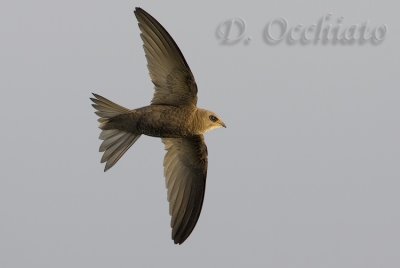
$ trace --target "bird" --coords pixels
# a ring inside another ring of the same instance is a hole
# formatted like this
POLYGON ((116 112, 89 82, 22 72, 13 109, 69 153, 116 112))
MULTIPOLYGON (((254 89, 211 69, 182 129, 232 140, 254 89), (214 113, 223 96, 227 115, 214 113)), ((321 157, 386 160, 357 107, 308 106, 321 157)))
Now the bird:
POLYGON ((103 153, 100 163, 105 163, 104 171, 109 170, 142 135, 158 138, 162 140, 166 152, 163 163, 169 206, 169 212, 171 216, 172 239, 175 244, 182 244, 192 232, 199 218, 204 200, 208 163, 208 152, 203 135, 208 131, 227 126, 214 112, 197 107, 197 95, 198 89, 193 75, 181 51, 171 36, 157 20, 140 7, 136 7, 134 13, 137 19, 151 81, 154 85, 154 93, 150 105, 135 109, 127 109, 95 93, 91 96, 92 105, 95 109, 101 131, 99 138, 102 142, 98 151, 103 153))

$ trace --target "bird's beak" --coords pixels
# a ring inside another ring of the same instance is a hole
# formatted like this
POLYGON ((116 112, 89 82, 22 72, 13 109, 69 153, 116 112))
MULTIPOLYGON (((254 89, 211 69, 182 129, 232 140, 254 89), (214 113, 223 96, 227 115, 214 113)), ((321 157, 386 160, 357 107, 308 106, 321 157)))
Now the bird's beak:
POLYGON ((222 127, 226 128, 226 126, 224 122, 220 121, 219 123, 222 127))

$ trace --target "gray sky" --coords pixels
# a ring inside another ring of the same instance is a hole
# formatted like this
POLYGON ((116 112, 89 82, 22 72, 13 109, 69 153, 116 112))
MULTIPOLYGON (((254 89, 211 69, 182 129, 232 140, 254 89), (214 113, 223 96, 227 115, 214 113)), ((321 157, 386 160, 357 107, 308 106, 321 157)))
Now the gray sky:
POLYGON ((319 1, 246 1, 240 4, 229 1, 201 1, 183 4, 177 1, 44 1, 3 1, 0 5, 0 80, 2 125, 0 135, 2 147, 0 158, 2 165, 0 184, 0 267, 98 267, 316 267, 400 267, 400 217, 398 212, 400 177, 400 112, 399 73, 400 22, 395 1, 366 2, 343 0, 333 2, 319 1), (209 150, 209 167, 206 195, 201 217, 193 233, 182 246, 175 246, 170 238, 169 218, 162 164, 164 150, 160 140, 143 136, 110 172, 104 173, 100 160, 97 121, 89 102, 90 92, 96 92, 122 105, 132 108, 148 105, 153 92, 133 11, 135 6, 141 6, 163 24, 179 45, 195 76, 199 87, 199 105, 218 113, 229 128, 212 131, 205 137, 209 150), (344 16, 343 26, 369 21, 372 28, 386 23, 388 30, 385 40, 379 45, 268 45, 263 41, 262 32, 268 21, 282 17, 291 25, 312 25, 329 12, 336 18, 344 16), (216 28, 223 20, 238 16, 245 20, 251 41, 230 46, 221 45, 215 35, 216 28))

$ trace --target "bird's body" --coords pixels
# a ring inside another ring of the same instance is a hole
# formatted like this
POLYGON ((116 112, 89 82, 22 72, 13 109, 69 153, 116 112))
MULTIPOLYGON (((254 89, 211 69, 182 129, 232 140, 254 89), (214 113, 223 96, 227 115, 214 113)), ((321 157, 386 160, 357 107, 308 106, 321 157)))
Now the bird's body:
POLYGON ((202 116, 211 113, 206 110, 193 107, 177 107, 165 105, 151 105, 132 110, 109 119, 107 123, 101 126, 102 129, 117 129, 131 132, 137 134, 143 134, 148 136, 164 138, 177 138, 203 134, 207 131, 201 123, 202 121, 202 116))
POLYGON ((213 129, 226 126, 213 112, 197 107, 197 86, 189 67, 177 45, 165 29, 150 15, 142 9, 136 7, 135 14, 138 20, 149 70, 152 81, 155 86, 155 92, 150 105, 132 110, 123 107, 97 94, 93 94, 95 98, 91 98, 94 107, 99 118, 101 133, 99 138, 103 141, 100 147, 100 152, 104 152, 101 161, 106 163, 105 171, 114 166, 127 150, 143 135, 161 138, 167 151, 164 160, 164 170, 170 206, 172 237, 175 243, 182 244, 190 234, 195 226, 199 217, 203 202, 207 175, 207 148, 204 142, 203 134, 213 129))

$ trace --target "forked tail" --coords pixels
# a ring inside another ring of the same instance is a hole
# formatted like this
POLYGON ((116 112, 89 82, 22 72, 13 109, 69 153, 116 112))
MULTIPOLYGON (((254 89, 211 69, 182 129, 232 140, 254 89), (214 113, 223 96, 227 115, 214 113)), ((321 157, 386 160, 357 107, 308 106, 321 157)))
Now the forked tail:
POLYGON ((107 162, 106 163, 104 171, 106 171, 116 164, 116 163, 131 146, 136 142, 140 135, 129 132, 115 128, 111 128, 107 127, 109 120, 116 116, 129 112, 129 109, 123 107, 97 94, 92 93, 94 96, 94 98, 90 98, 93 103, 92 105, 96 110, 95 114, 99 116, 98 122, 100 123, 99 128, 102 130, 99 137, 103 141, 99 149, 100 152, 104 152, 101 159, 101 163, 107 162))

